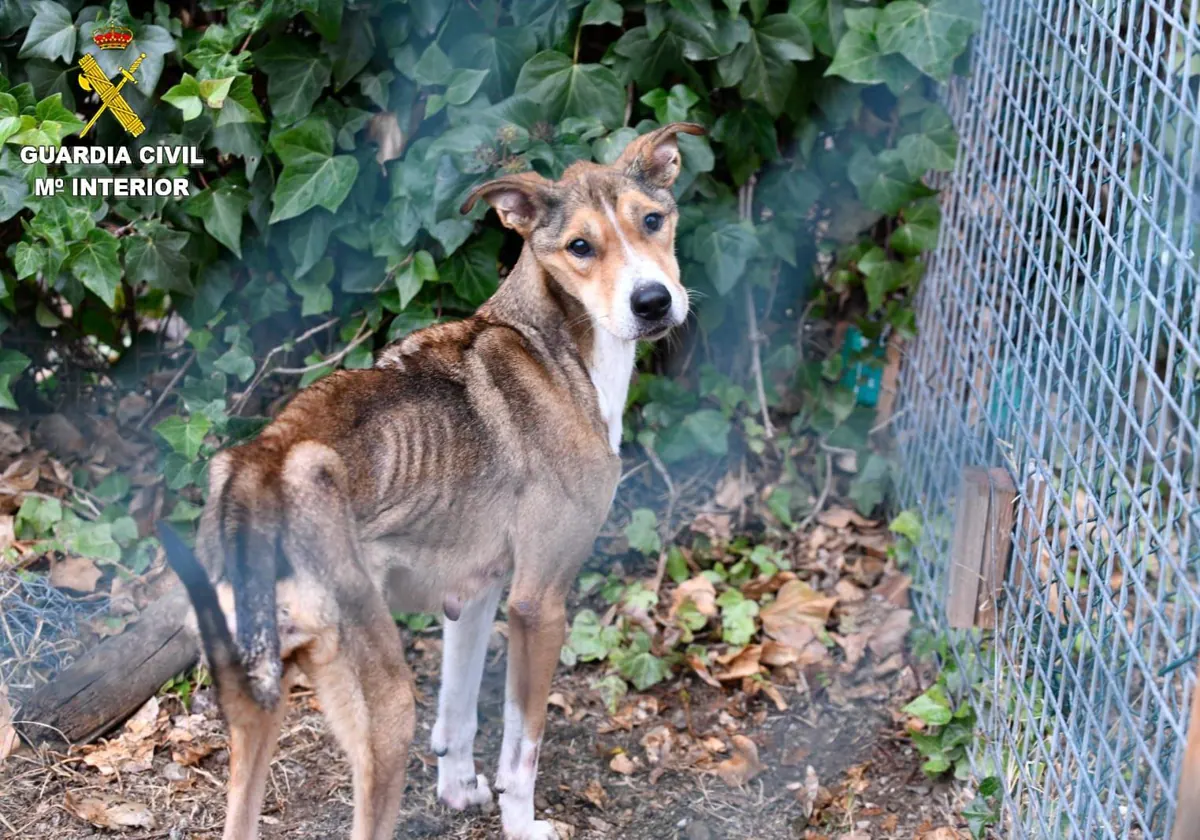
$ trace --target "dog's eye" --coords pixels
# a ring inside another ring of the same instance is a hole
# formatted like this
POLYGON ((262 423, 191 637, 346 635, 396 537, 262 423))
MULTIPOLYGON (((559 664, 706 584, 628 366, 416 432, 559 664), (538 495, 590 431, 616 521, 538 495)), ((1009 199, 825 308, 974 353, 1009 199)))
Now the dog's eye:
POLYGON ((644 217, 644 224, 647 230, 651 232, 656 232, 661 229, 663 222, 663 216, 659 213, 650 213, 644 217))
POLYGON ((578 257, 585 257, 589 256, 593 253, 592 246, 585 240, 580 238, 572 241, 567 246, 569 251, 578 257))

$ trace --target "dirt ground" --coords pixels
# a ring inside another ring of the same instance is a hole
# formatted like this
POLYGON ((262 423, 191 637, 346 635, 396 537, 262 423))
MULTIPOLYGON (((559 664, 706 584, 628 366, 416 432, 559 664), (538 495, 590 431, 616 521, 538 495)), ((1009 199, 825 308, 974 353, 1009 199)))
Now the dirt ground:
MULTIPOLYGON (((656 692, 630 699, 616 716, 609 716, 588 685, 588 673, 559 674, 541 758, 537 803, 539 817, 558 821, 561 833, 583 840, 784 838, 876 840, 968 837, 956 812, 963 792, 948 784, 931 784, 920 771, 918 758, 904 735, 898 705, 917 691, 918 670, 908 663, 884 680, 863 682, 859 698, 821 688, 784 691, 785 712, 761 695, 750 699, 683 678, 656 692), (761 770, 742 785, 731 784, 723 771, 694 769, 685 755, 663 754, 661 743, 713 738, 727 745, 733 765, 740 759, 734 732, 753 741, 761 770)), ((77 754, 18 752, 0 771, 0 830, 22 838, 217 838, 220 834, 228 757, 207 689, 196 695, 190 718, 175 697, 158 700, 158 722, 186 720, 199 752, 211 751, 190 767, 173 760, 179 742, 162 744, 161 724, 146 771, 100 774, 77 754), (83 819, 90 807, 135 824, 115 831, 96 828, 83 819)), ((349 771, 325 725, 310 691, 295 694, 273 769, 261 826, 264 838, 326 838, 348 836, 352 812, 349 771)), ((431 635, 412 645, 420 698, 418 732, 409 766, 409 784, 397 838, 450 838, 464 840, 501 837, 498 813, 453 813, 435 801, 436 761, 427 747, 433 719, 439 642, 431 635)), ((477 753, 481 772, 488 773, 497 756, 502 727, 503 639, 497 632, 482 692, 477 753)))

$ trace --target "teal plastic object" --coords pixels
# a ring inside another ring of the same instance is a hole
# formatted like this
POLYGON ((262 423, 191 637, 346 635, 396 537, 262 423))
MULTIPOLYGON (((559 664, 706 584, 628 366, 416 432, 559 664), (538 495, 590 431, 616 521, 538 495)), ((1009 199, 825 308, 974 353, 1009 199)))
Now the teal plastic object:
POLYGON ((879 398, 886 351, 885 342, 879 339, 868 348, 867 340, 858 328, 852 325, 847 329, 842 346, 843 368, 841 384, 853 390, 859 405, 873 407, 877 404, 879 398), (871 357, 867 360, 861 360, 862 353, 865 349, 871 357), (852 358, 860 359, 852 362, 852 358))

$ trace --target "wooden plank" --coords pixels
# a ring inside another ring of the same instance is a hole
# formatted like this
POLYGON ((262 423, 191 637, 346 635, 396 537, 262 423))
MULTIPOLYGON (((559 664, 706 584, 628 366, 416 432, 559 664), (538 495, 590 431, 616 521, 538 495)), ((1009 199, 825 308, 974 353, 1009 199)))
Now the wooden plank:
POLYGON ((1004 468, 993 468, 989 470, 990 490, 987 534, 982 555, 980 589, 975 620, 976 626, 987 629, 995 629, 998 603, 1007 571, 1007 565, 1013 541, 1013 529, 1016 512, 1015 505, 1017 494, 1015 484, 1008 470, 1004 468))
POLYGON ((176 585, 144 610, 138 620, 118 635, 104 640, 21 703, 17 728, 24 739, 34 743, 83 743, 93 740, 123 722, 165 683, 198 660, 198 647, 192 634, 183 627, 190 605, 182 586, 176 585))
POLYGON ((1030 461, 1026 467, 1022 500, 1019 506, 1020 533, 1017 538, 1018 555, 1013 577, 1015 588, 1028 594, 1037 584, 1037 577, 1048 512, 1047 505, 1047 483, 1037 461, 1030 461))
POLYGON ((880 391, 876 406, 876 412, 873 430, 884 433, 883 438, 889 437, 887 430, 892 420, 898 393, 898 383, 902 354, 903 340, 896 332, 889 338, 886 348, 884 369, 881 376, 880 391))
POLYGON ((982 574, 983 546, 986 540, 990 490, 989 470, 981 467, 965 467, 962 472, 955 512, 955 526, 952 544, 947 607, 947 620, 951 628, 963 629, 975 626, 978 599, 982 574))
POLYGON ((1187 732, 1187 741, 1177 798, 1177 807, 1172 840, 1200 840, 1200 666, 1198 666, 1197 681, 1192 690, 1192 705, 1189 725, 1187 732))

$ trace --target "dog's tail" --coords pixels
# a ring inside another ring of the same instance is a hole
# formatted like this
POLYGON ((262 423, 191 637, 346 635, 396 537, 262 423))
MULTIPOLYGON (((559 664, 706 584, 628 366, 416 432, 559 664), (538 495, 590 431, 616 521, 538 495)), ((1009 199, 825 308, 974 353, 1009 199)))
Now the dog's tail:
POLYGON ((246 563, 253 555, 246 543, 254 540, 253 534, 245 536, 247 529, 239 529, 235 558, 226 566, 233 583, 238 639, 234 640, 207 572, 193 552, 168 524, 159 522, 158 533, 169 564, 181 580, 193 605, 204 650, 219 690, 224 685, 234 685, 252 697, 256 704, 265 709, 273 709, 279 701, 282 670, 278 632, 276 624, 275 563, 246 563))

